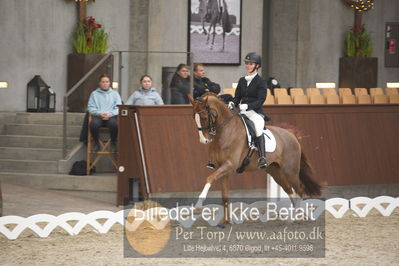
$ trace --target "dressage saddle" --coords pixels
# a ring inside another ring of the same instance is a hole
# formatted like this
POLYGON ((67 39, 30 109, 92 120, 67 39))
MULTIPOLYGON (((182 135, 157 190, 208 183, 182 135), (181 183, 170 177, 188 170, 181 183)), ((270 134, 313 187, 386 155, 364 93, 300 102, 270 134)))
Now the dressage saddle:
POLYGON ((250 144, 254 144, 254 141, 256 138, 255 126, 253 122, 253 121, 250 120, 245 114, 241 114, 242 118, 243 116, 244 121, 247 126, 249 133, 251 137, 251 141, 252 143, 250 144))

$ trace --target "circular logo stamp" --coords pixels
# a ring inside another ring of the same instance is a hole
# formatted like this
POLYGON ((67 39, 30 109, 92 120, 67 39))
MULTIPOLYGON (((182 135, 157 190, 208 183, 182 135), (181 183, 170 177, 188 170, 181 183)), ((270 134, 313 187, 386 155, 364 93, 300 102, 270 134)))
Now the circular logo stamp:
POLYGON ((153 255, 158 253, 163 250, 169 241, 171 233, 171 223, 165 208, 161 206, 162 205, 157 202, 149 200, 137 203, 130 211, 125 221, 125 231, 126 237, 131 247, 136 251, 144 255, 153 255))

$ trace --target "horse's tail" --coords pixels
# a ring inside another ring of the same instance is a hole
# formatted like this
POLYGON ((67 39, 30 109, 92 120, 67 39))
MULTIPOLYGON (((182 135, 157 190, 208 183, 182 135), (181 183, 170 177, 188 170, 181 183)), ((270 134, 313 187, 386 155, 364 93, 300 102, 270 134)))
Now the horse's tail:
POLYGON ((322 186, 313 179, 313 173, 312 168, 307 159, 305 155, 302 150, 301 155, 300 168, 299 177, 302 184, 303 189, 305 193, 306 194, 311 197, 316 197, 321 196, 321 194, 322 186))

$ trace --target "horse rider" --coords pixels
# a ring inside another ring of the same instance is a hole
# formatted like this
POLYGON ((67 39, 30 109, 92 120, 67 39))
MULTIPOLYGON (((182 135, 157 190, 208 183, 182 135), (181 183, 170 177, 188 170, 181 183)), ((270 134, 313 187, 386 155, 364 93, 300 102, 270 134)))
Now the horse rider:
POLYGON ((235 92, 235 96, 232 102, 229 103, 228 108, 233 109, 238 106, 242 114, 244 114, 254 123, 256 136, 256 144, 258 149, 259 155, 258 168, 267 168, 267 163, 265 157, 265 139, 263 135, 264 125, 265 124, 264 115, 262 107, 266 97, 266 81, 258 74, 258 70, 261 66, 261 56, 253 52, 247 54, 244 60, 247 73, 247 75, 240 78, 235 92))

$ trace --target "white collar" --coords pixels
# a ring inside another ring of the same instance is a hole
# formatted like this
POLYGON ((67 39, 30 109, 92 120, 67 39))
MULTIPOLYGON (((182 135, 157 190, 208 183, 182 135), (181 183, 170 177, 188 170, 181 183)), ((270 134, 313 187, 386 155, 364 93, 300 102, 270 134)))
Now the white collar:
POLYGON ((251 80, 259 73, 253 73, 255 74, 245 76, 246 81, 247 80, 251 80))
POLYGON ((245 78, 247 82, 247 87, 253 79, 258 73, 256 73, 254 74, 245 76, 245 78))

